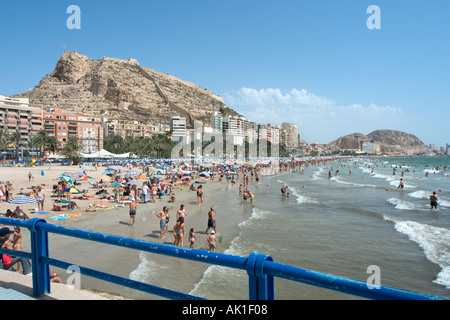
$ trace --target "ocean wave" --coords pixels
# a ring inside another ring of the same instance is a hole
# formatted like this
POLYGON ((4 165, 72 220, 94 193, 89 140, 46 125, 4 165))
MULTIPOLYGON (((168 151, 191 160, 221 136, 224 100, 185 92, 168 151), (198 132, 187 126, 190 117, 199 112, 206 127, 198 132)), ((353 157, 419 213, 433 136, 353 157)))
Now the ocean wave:
POLYGON ((136 281, 145 282, 152 280, 151 278, 157 279, 158 277, 156 272, 153 272, 157 269, 166 269, 169 267, 165 266, 157 265, 155 262, 146 258, 147 256, 146 252, 140 251, 139 258, 140 262, 137 268, 130 273, 129 278, 136 281))
POLYGON ((288 188, 296 198, 297 203, 300 204, 315 204, 319 202, 315 199, 298 193, 300 191, 292 187, 288 187, 288 188))
POLYGON ((376 185, 368 184, 360 184, 347 181, 342 180, 337 177, 332 177, 330 180, 346 185, 354 186, 365 187, 372 187, 376 188, 377 187, 376 185))
POLYGON ((438 274, 436 278, 433 282, 444 286, 448 289, 450 289, 450 230, 443 228, 432 226, 411 221, 395 221, 395 229, 399 232, 406 234, 410 240, 415 242, 423 249, 427 259, 443 268, 438 274))
POLYGON ((261 219, 265 217, 266 215, 271 214, 276 214, 276 212, 265 210, 258 208, 253 208, 250 216, 248 219, 243 221, 238 224, 238 227, 243 228, 247 226, 253 221, 257 219, 261 219))
POLYGON ((402 210, 415 210, 417 209, 414 203, 409 202, 396 198, 391 198, 386 200, 388 202, 395 206, 395 209, 402 210))
POLYGON ((408 194, 409 197, 411 197, 419 199, 429 199, 430 195, 433 193, 425 190, 420 190, 412 193, 408 194))

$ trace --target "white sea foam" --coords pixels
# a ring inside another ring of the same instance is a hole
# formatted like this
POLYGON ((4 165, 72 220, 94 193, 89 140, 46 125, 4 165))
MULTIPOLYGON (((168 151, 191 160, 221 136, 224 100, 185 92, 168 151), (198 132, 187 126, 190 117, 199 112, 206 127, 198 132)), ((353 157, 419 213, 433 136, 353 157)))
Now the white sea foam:
POLYGON ((444 286, 448 289, 450 289, 450 230, 443 228, 428 225, 411 221, 394 221, 396 230, 407 235, 411 241, 415 242, 423 249, 427 259, 443 268, 438 274, 436 278, 433 282, 444 286))
POLYGON ((247 226, 254 220, 263 218, 265 215, 270 214, 274 214, 274 212, 257 208, 253 208, 250 216, 249 219, 243 221, 238 224, 238 227, 242 228, 247 226))
POLYGON ((433 193, 425 190, 420 190, 412 193, 408 194, 409 197, 411 197, 419 199, 429 199, 430 195, 433 193))
POLYGON ((415 210, 417 209, 414 203, 412 203, 396 198, 391 198, 387 200, 387 201, 395 206, 395 209, 402 210, 415 210))
POLYGON ((341 184, 352 186, 367 187, 377 187, 376 185, 368 184, 360 184, 347 181, 341 179, 337 177, 334 177, 329 180, 331 180, 341 184))
POLYGON ((156 278, 157 277, 157 273, 153 271, 156 269, 160 269, 169 268, 165 266, 160 266, 155 263, 154 261, 147 259, 147 255, 146 252, 141 251, 139 256, 140 262, 137 268, 130 273, 129 278, 132 280, 143 282, 146 282, 150 280, 153 274, 156 278))
POLYGON ((288 188, 296 198, 297 203, 300 204, 305 204, 318 203, 318 201, 316 199, 303 195, 299 193, 300 191, 292 187, 288 187, 288 188))
POLYGON ((312 180, 315 180, 320 179, 320 176, 324 170, 322 167, 319 167, 312 176, 312 180))

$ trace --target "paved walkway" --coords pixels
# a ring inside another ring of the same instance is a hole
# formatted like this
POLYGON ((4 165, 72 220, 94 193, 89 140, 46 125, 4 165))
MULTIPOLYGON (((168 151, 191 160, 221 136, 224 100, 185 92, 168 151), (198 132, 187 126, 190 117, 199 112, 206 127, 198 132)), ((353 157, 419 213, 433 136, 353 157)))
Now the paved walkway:
POLYGON ((97 293, 87 290, 82 290, 72 289, 66 286, 65 284, 51 283, 50 289, 51 293, 47 293, 43 296, 38 298, 33 297, 32 292, 33 292, 32 277, 23 275, 16 272, 0 270, 0 300, 123 300, 123 298, 102 293, 97 293))

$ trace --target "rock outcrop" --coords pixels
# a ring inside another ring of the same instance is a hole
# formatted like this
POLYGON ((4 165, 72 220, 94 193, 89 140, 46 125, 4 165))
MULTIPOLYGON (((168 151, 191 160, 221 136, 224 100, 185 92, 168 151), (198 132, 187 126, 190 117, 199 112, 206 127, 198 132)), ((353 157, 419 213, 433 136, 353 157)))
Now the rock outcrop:
POLYGON ((161 73, 149 68, 141 67, 135 59, 124 60, 105 57, 100 60, 91 59, 74 51, 66 51, 57 63, 53 72, 43 77, 38 85, 34 89, 14 97, 29 97, 31 105, 44 108, 57 108, 69 112, 84 113, 92 116, 103 117, 113 120, 131 121, 135 120, 150 123, 160 123, 169 124, 172 116, 186 116, 190 121, 199 120, 206 125, 210 125, 213 101, 214 98, 216 111, 221 110, 228 114, 237 114, 223 103, 223 99, 210 91, 199 87, 192 83, 161 73))
POLYGON ((363 143, 372 143, 380 153, 415 154, 429 154, 430 150, 420 139, 413 135, 394 130, 377 130, 366 135, 358 133, 351 134, 337 139, 326 145, 326 149, 331 151, 346 150, 350 150, 361 151, 362 149, 363 143))

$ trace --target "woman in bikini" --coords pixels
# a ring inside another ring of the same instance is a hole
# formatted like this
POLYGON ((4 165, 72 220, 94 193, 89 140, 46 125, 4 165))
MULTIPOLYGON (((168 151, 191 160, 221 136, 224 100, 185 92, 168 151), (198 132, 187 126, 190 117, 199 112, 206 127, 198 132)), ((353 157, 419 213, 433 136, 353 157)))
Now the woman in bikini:
POLYGON ((183 247, 183 240, 185 228, 184 222, 184 218, 182 217, 180 217, 177 221, 177 222, 173 229, 173 233, 175 238, 174 244, 175 246, 179 245, 179 246, 183 247))

